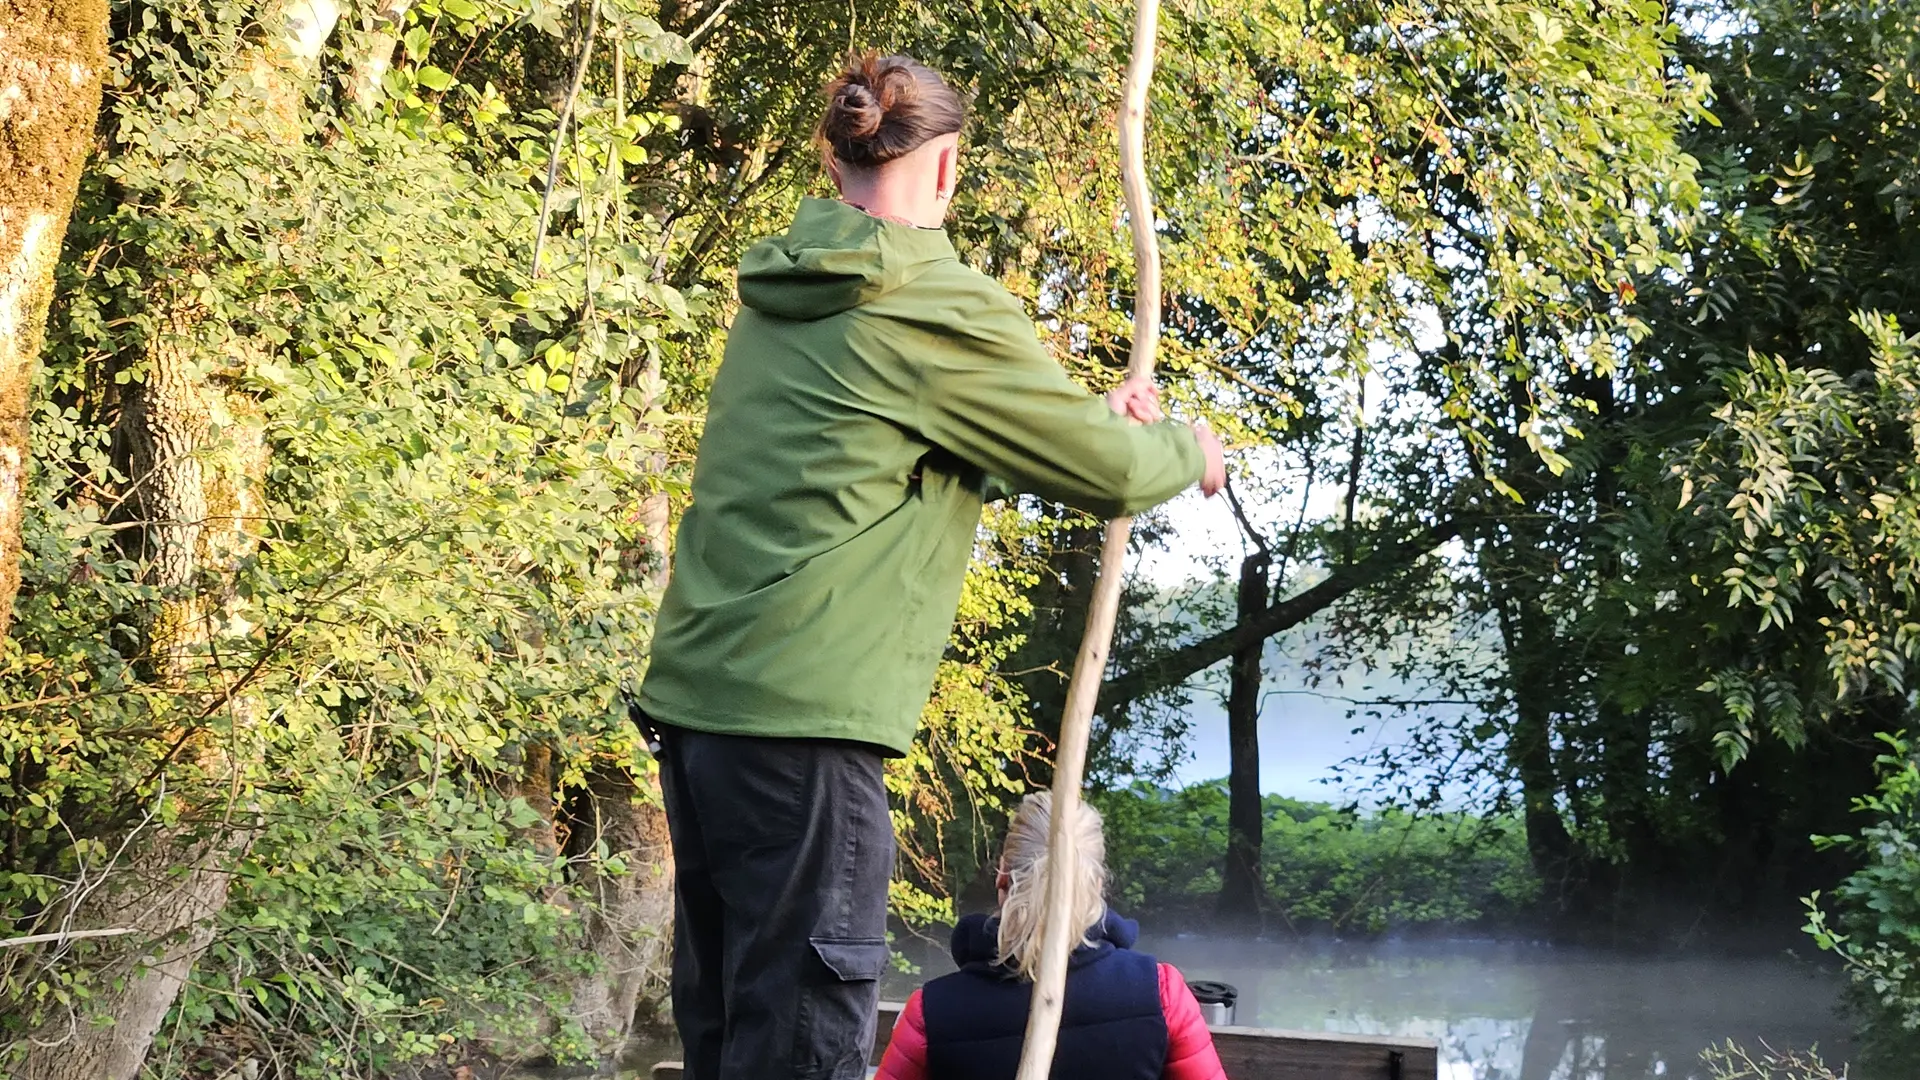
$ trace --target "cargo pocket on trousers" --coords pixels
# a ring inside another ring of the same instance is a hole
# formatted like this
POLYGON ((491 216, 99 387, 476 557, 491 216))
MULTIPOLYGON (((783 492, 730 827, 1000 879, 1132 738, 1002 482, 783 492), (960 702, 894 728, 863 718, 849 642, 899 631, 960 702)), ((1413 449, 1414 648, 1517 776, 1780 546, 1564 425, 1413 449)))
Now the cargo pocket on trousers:
POLYGON ((792 1059, 797 1078, 863 1077, 873 1042, 878 1000, 878 980, 890 955, 885 939, 810 937, 810 943, 821 964, 801 988, 792 1059))

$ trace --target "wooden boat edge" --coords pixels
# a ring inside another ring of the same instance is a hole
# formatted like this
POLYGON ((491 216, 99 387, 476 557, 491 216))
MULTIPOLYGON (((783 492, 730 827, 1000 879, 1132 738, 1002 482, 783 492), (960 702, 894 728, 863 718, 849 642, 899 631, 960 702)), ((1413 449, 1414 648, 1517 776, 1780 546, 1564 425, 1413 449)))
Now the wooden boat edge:
MULTIPOLYGON (((1434 1038, 1291 1030, 1231 1025, 1209 1026, 1230 1076, 1245 1080, 1394 1080, 1437 1080, 1439 1040, 1434 1038)), ((877 1064, 890 1038, 897 1015, 905 1008, 901 1002, 881 1002, 877 1009, 877 1023, 869 1062, 877 1064)), ((681 1062, 659 1062, 650 1069, 652 1080, 681 1080, 681 1062)))
MULTIPOLYGON (((1333 1043, 1377 1047, 1387 1050, 1439 1051, 1439 1040, 1434 1038, 1283 1029, 1232 1025, 1207 1025, 1214 1035, 1241 1038, 1333 1043)), ((878 1006, 880 1021, 875 1038, 876 1050, 884 1048, 895 1019, 905 1006, 902 1002, 881 1001, 878 1006)))

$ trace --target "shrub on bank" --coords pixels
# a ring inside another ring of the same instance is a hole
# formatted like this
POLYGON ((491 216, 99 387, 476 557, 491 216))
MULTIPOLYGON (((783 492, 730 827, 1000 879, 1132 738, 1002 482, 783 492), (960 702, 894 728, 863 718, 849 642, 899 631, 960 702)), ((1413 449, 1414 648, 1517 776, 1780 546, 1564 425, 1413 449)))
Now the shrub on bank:
POLYGON ((1860 866, 1825 899, 1818 892, 1808 899, 1809 919, 1805 928, 1823 950, 1834 952, 1844 964, 1851 981, 1849 1000, 1862 1022, 1863 1041, 1869 1060, 1911 1063, 1920 1053, 1920 755, 1920 750, 1908 736, 1881 735, 1889 750, 1878 758, 1880 781, 1877 791, 1855 800, 1855 809, 1874 819, 1855 835, 1815 837, 1816 845, 1844 848, 1860 860, 1860 866))
MULTIPOLYGON (((1393 930, 1432 930, 1524 920, 1538 892, 1518 820, 1457 813, 1413 815, 1397 810, 1367 812, 1269 795, 1264 800, 1263 870, 1270 921, 1299 932, 1320 931, 1377 934, 1393 930)), ((1116 903, 1128 912, 1177 916, 1210 912, 1219 891, 1227 837, 1228 796, 1225 781, 1212 781, 1173 791, 1145 783, 1093 796, 1107 823, 1108 854, 1116 903)))

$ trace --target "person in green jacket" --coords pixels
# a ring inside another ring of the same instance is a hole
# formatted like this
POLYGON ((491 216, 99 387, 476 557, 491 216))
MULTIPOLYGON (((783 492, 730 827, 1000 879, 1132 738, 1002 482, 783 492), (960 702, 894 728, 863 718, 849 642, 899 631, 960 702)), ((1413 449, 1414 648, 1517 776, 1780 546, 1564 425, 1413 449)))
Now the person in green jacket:
POLYGON ((937 74, 907 57, 859 57, 829 85, 819 140, 842 200, 804 200, 786 234, 754 245, 739 267, 740 308, 713 383, 707 421, 638 705, 658 735, 663 790, 677 870, 672 1000, 690 1080, 864 1077, 883 965, 894 835, 883 783, 884 758, 908 752, 953 620, 985 497, 1024 491, 1108 517, 1145 510, 1196 484, 1212 496, 1225 482, 1220 444, 1204 429, 1163 421, 1150 382, 1129 381, 1103 399, 1077 386, 1047 354, 1021 304, 994 281, 959 262, 942 226, 957 180, 962 101, 937 74))

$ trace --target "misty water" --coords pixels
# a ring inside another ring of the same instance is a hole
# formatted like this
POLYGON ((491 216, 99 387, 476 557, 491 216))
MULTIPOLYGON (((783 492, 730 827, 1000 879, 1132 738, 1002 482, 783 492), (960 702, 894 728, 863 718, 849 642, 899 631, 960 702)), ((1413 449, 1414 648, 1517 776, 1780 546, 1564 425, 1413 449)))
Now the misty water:
MULTIPOLYGON (((1731 1039, 1751 1048, 1817 1049, 1835 1070, 1851 1056, 1847 1027, 1837 1013, 1840 980, 1824 967, 1791 957, 1651 956, 1497 941, 1292 942, 1170 934, 1145 927, 1139 947, 1180 968, 1188 978, 1228 982, 1240 992, 1236 1025, 1296 1030, 1426 1037, 1440 1042, 1440 1080, 1709 1080, 1700 1051, 1731 1039)), ((910 937, 895 944, 920 972, 888 974, 882 997, 899 1002, 924 980, 953 969, 940 942, 910 937)), ((677 1058, 679 1049, 668 1040, 635 1046, 633 1065, 677 1058)))
POLYGON ((1836 1012, 1840 981, 1828 970, 1790 957, 1746 959, 1694 956, 1649 956, 1488 941, 1325 943, 1308 944, 1146 934, 1140 946, 1181 968, 1188 978, 1229 982, 1241 992, 1236 1024, 1284 1029, 1429 1037, 1440 1042, 1441 1080, 1706 1080, 1700 1051, 1731 1038, 1757 1050, 1763 1040, 1777 1049, 1818 1047, 1831 1063, 1848 1060, 1848 1028, 1836 1012))

